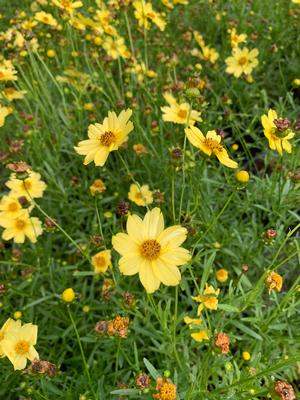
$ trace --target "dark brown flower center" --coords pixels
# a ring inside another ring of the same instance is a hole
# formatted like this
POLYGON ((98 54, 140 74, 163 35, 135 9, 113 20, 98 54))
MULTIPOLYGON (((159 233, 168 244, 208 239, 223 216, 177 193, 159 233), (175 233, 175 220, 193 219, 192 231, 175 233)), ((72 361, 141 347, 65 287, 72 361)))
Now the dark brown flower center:
POLYGON ((242 66, 244 66, 248 61, 249 60, 245 57, 241 57, 238 61, 238 64, 242 66))
POLYGON ((143 242, 140 248, 141 255, 148 260, 152 261, 153 260, 157 258, 158 258, 159 255, 161 250, 161 245, 155 240, 147 240, 143 242))
POLYGON ((113 143, 116 141, 116 137, 114 133, 110 131, 109 131, 107 132, 106 132, 101 136, 100 141, 102 145, 108 147, 113 143))

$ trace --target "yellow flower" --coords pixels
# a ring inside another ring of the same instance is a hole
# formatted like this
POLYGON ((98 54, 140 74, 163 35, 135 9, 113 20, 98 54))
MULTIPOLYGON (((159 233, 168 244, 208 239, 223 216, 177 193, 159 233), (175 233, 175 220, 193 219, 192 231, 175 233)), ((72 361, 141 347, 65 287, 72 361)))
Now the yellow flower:
POLYGON ((31 361, 35 359, 39 359, 39 356, 37 352, 34 347, 37 341, 37 336, 38 326, 30 323, 25 324, 21 326, 21 322, 17 320, 12 326, 6 333, 4 338, 2 342, 2 348, 4 355, 8 357, 8 358, 14 366, 14 370, 21 370, 26 367, 27 359, 31 361))
POLYGON ((20 321, 16 321, 10 318, 9 318, 0 329, 0 357, 4 357, 5 356, 2 348, 2 343, 6 336, 7 332, 12 329, 15 327, 13 326, 20 326, 21 324, 21 322, 20 321))
POLYGON ((265 282, 269 287, 269 294, 271 293, 274 288, 277 292, 280 292, 282 288, 282 280, 283 282, 281 275, 280 275, 277 273, 272 271, 267 277, 266 276, 265 282))
POLYGON ((212 63, 212 64, 216 64, 215 63, 219 57, 219 55, 217 51, 213 48, 206 45, 203 36, 197 31, 193 31, 194 38, 201 49, 201 52, 197 49, 193 49, 191 53, 194 56, 196 56, 206 61, 208 61, 212 63))
POLYGON ((152 203, 153 202, 153 198, 152 191, 149 190, 149 186, 147 185, 139 186, 133 183, 130 187, 130 192, 129 190, 128 196, 129 200, 130 200, 139 206, 146 206, 152 203))
POLYGON ((84 160, 84 165, 86 165, 93 161, 96 166, 103 166, 108 158, 109 153, 118 149, 128 138, 128 134, 134 129, 133 123, 129 119, 132 114, 132 110, 128 109, 125 111, 123 110, 118 116, 113 112, 110 111, 102 124, 97 123, 89 126, 88 133, 89 139, 79 142, 77 147, 74 148, 78 154, 86 156, 84 160))
POLYGON ((300 0, 292 0, 292 2, 296 4, 300 4, 300 0))
POLYGON ((199 332, 193 333, 191 335, 192 338, 198 342, 202 342, 203 340, 207 340, 209 339, 208 335, 208 331, 206 330, 200 330, 199 332))
POLYGON ((17 198, 25 196, 29 200, 33 198, 41 198, 45 189, 46 189, 46 184, 41 179, 41 174, 31 171, 28 172, 28 177, 23 180, 16 178, 16 174, 12 174, 9 181, 5 185, 10 189, 12 194, 17 198))
POLYGON ((74 290, 72 288, 68 288, 64 290, 61 296, 63 301, 65 301, 65 302, 69 303, 73 302, 76 296, 74 290))
POLYGON ((81 1, 65 0, 52 0, 52 3, 61 9, 62 9, 68 12, 68 13, 72 15, 75 9, 83 6, 83 4, 81 1))
POLYGON ((106 191, 106 187, 104 183, 101 179, 96 179, 93 183, 89 188, 92 196, 94 196, 98 193, 102 193, 106 191))
POLYGON ((9 195, 5 195, 1 198, 0 203, 0 218, 2 217, 10 219, 16 218, 20 213, 21 212, 22 214, 22 207, 18 200, 14 195, 10 194, 9 195))
POLYGON ((187 234, 187 230, 179 225, 174 226, 164 229, 164 218, 159 208, 155 208, 147 212, 143 220, 136 215, 129 215, 127 222, 127 234, 123 233, 119 233, 112 238, 112 244, 116 251, 122 255, 119 264, 120 271, 125 275, 134 275, 139 273, 139 277, 142 284, 148 293, 152 293, 158 289, 161 282, 165 285, 170 286, 174 286, 178 285, 181 279, 181 275, 178 266, 186 264, 190 259, 190 255, 189 251, 179 246, 185 241, 187 234))
POLYGON ((34 16, 35 20, 36 20, 45 24, 49 25, 53 27, 55 27, 57 26, 57 22, 55 18, 49 13, 43 12, 45 11, 39 11, 41 12, 37 12, 34 16))
POLYGON ((128 58, 130 57, 130 53, 126 47, 124 39, 121 37, 117 37, 113 38, 109 36, 107 36, 104 41, 103 43, 103 47, 106 51, 108 55, 114 59, 118 59, 119 57, 128 58))
POLYGON ((17 75, 17 71, 14 68, 10 61, 4 60, 0 66, 0 81, 13 81, 17 80, 16 73, 17 75))
POLYGON ((163 120, 168 122, 172 122, 178 124, 184 124, 190 126, 194 125, 196 121, 201 121, 200 112, 194 110, 190 110, 190 105, 187 103, 177 103, 176 99, 169 93, 164 94, 164 98, 169 105, 170 106, 165 106, 160 108, 163 113, 163 120))
POLYGON ((242 356, 245 361, 249 361, 251 358, 251 354, 249 352, 245 351, 242 353, 242 356))
POLYGON ((165 20, 162 17, 160 13, 156 12, 153 8, 151 3, 150 2, 146 2, 143 0, 135 0, 133 3, 134 10, 135 8, 134 14, 138 21, 139 26, 145 29, 149 29, 150 27, 150 21, 157 25, 160 30, 164 31, 166 24, 165 20))
POLYGON ((277 150, 280 155, 282 155, 284 149, 288 153, 292 153, 292 146, 288 141, 296 135, 288 128, 284 130, 278 128, 275 123, 278 121, 285 121, 278 118, 276 111, 271 109, 268 111, 268 115, 262 115, 261 120, 264 130, 264 134, 267 139, 269 143, 269 147, 273 150, 277 150))
POLYGON ((243 183, 247 183, 249 181, 250 177, 249 173, 245 170, 241 170, 235 173, 235 177, 237 181, 243 183))
POLYGON ((7 107, 2 107, 0 104, 0 127, 4 126, 6 117, 11 113, 11 110, 7 107))
POLYGON ((111 250, 104 250, 97 253, 97 254, 92 257, 91 261, 95 271, 95 273, 105 273, 110 266, 111 268, 111 250))
POLYGON ((201 303, 198 307, 197 315, 200 315, 201 311, 205 308, 212 310, 217 310, 218 305, 218 301, 217 296, 219 295, 220 289, 214 289, 212 285, 208 285, 206 282, 206 287, 202 295, 194 297, 192 297, 195 301, 201 303))
POLYGON ((229 31, 230 35, 231 47, 233 48, 238 47, 239 44, 245 42, 247 38, 247 36, 246 34, 242 34, 238 35, 235 27, 229 31))
POLYGON ((238 78, 243 74, 250 75, 253 69, 258 65, 258 61, 257 57, 259 53, 258 49, 254 49, 250 51, 246 46, 242 49, 235 47, 232 52, 232 56, 225 59, 227 65, 226 72, 233 75, 238 78))
POLYGON ((24 210, 15 218, 8 218, 2 215, 0 217, 0 226, 5 228, 2 234, 2 239, 7 240, 14 239, 14 243, 24 243, 26 237, 28 237, 31 242, 34 243, 37 241, 37 237, 42 234, 42 229, 41 222, 38 218, 34 217, 30 218, 28 210, 24 210))
POLYGON ((28 93, 27 92, 23 90, 21 91, 19 91, 12 87, 6 87, 8 88, 4 88, 2 93, 5 98, 9 101, 12 101, 18 99, 22 99, 24 98, 24 94, 28 93))
POLYGON ((234 161, 230 159, 226 150, 221 144, 221 136, 216 133, 216 131, 208 131, 205 137, 201 131, 197 128, 193 126, 185 129, 185 132, 191 144, 198 148, 202 151, 209 156, 214 155, 219 159, 220 163, 230 168, 237 168, 238 164, 234 161))
POLYGON ((202 319, 200 318, 194 319, 187 316, 185 317, 184 318, 184 322, 188 325, 189 325, 190 328, 192 328, 192 325, 202 325, 202 319))
POLYGON ((219 282, 223 283, 227 281, 228 279, 228 272, 227 270, 222 268, 217 271, 216 272, 216 278, 219 282))

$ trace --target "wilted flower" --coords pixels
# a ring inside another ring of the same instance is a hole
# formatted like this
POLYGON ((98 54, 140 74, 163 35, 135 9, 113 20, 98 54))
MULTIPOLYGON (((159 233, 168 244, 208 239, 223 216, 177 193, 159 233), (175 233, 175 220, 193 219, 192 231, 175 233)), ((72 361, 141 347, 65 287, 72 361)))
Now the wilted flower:
POLYGON ((280 292, 282 288, 282 277, 278 273, 271 271, 267 277, 265 278, 265 282, 269 287, 269 294, 271 293, 274 288, 277 292, 280 292))
POLYGON ((107 324, 107 334, 110 336, 117 336, 123 338, 127 337, 128 331, 129 322, 129 318, 128 317, 124 317, 117 315, 113 320, 109 320, 107 324))

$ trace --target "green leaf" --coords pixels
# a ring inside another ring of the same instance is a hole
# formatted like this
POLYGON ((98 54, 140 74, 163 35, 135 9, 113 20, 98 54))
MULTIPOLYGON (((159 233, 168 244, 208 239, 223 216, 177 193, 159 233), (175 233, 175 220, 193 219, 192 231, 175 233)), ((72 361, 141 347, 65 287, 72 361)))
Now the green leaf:
POLYGON ((145 358, 143 358, 143 361, 148 371, 152 377, 152 378, 156 380, 156 379, 160 377, 161 375, 149 361, 145 358))

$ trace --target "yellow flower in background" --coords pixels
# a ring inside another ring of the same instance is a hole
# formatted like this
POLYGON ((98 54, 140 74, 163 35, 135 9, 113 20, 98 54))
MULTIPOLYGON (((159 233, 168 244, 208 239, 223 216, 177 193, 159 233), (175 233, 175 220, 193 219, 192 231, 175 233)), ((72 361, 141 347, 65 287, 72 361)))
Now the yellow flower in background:
POLYGON ((185 132, 189 141, 190 141, 192 145, 198 148, 202 151, 209 156, 214 155, 219 159, 220 163, 230 168, 237 168, 238 164, 234 161, 230 159, 226 150, 221 143, 222 137, 215 132, 217 131, 208 131, 205 137, 201 131, 197 127, 191 126, 193 127, 186 128, 185 132))
POLYGON ((226 72, 233 75, 238 78, 243 74, 250 75, 255 67, 258 65, 258 61, 257 57, 259 53, 258 49, 253 49, 250 51, 246 46, 242 49, 235 47, 232 51, 232 56, 228 57, 225 61, 227 65, 226 72))
POLYGON ((222 268, 222 269, 217 270, 215 274, 217 280, 222 283, 226 282, 228 280, 228 276, 229 274, 227 270, 222 268))
POLYGON ((300 0, 293 0, 291 1, 295 4, 300 4, 300 0))
POLYGON ((38 329, 37 325, 35 325, 28 323, 21 325, 21 320, 14 323, 10 323, 11 325, 5 334, 5 336, 1 344, 3 353, 10 361, 13 365, 15 370, 21 370, 25 368, 27 363, 28 358, 31 362, 35 359, 39 359, 39 355, 34 347, 37 341, 37 335, 38 329))
POLYGON ((19 91, 12 87, 6 87, 8 88, 4 88, 2 93, 3 97, 7 99, 9 101, 11 101, 19 99, 23 99, 25 94, 28 92, 24 91, 25 90, 19 91))
POLYGON ((41 22, 45 24, 49 25, 53 27, 56 27, 58 24, 56 20, 52 15, 52 14, 44 12, 45 11, 41 11, 36 13, 35 13, 34 17, 36 21, 41 22))
POLYGON ((192 325, 202 325, 202 319, 200 318, 194 319, 187 316, 185 318, 184 316, 184 321, 188 326, 189 324, 189 328, 192 328, 192 325))
POLYGON ((11 62, 7 60, 3 60, 5 61, 0 62, 0 81, 13 81, 17 80, 17 75, 16 77, 17 72, 14 68, 11 62))
POLYGON ((195 49, 192 50, 191 54, 204 60, 207 61, 211 62, 212 64, 216 64, 215 63, 219 57, 219 55, 217 51, 213 48, 206 45, 203 36, 197 31, 193 31, 193 34, 195 39, 201 50, 195 49))
POLYGON ((96 179, 90 187, 89 187, 91 195, 94 196, 98 193, 102 193, 106 191, 106 186, 102 180, 100 179, 96 179))
POLYGON ((170 93, 164 94, 164 98, 169 105, 170 106, 165 106, 160 108, 163 113, 162 119, 167 122, 172 122, 178 124, 184 124, 189 126, 194 125, 196 121, 201 121, 200 112, 194 110, 190 110, 190 105, 185 102, 179 104, 176 100, 170 93))
POLYGON ((134 11, 135 9, 134 14, 136 18, 138 21, 139 26, 145 29, 149 29, 150 27, 150 21, 157 25, 160 30, 164 31, 166 24, 165 20, 163 19, 162 15, 154 10, 151 3, 150 2, 146 2, 143 0, 135 0, 133 3, 134 11))
POLYGON ((22 214, 22 207, 18 200, 14 195, 10 194, 9 195, 5 195, 1 198, 0 203, 0 217, 2 217, 12 219, 17 217, 20 213, 21 212, 22 214))
POLYGON ((65 10, 66 11, 70 14, 72 15, 75 10, 83 6, 83 4, 81 1, 65 0, 52 0, 52 3, 61 9, 65 10))
POLYGON ((261 118, 261 122, 263 126, 264 130, 264 135, 268 140, 270 149, 277 150, 280 155, 282 155, 284 149, 288 153, 292 153, 292 147, 288 140, 292 139, 296 134, 290 130, 289 125, 288 119, 278 118, 277 114, 275 110, 270 109, 267 116, 264 114, 261 118))
POLYGON ((11 110, 7 107, 2 107, 0 104, 0 127, 4 126, 6 117, 11 113, 11 110))
POLYGON ((274 288, 277 292, 280 292, 282 288, 282 284, 283 280, 282 281, 282 276, 275 272, 271 271, 269 275, 266 277, 265 282, 269 287, 269 294, 271 293, 274 288))
POLYGON ((149 186, 145 185, 139 186, 133 183, 130 187, 130 192, 129 190, 128 196, 129 200, 130 200, 139 206, 146 206, 152 203, 153 202, 153 198, 152 191, 149 190, 149 186))
POLYGON ((2 239, 7 240, 14 239, 14 243, 24 243, 26 237, 28 237, 31 242, 34 243, 37 241, 37 237, 42 234, 42 226, 41 222, 38 218, 34 217, 30 217, 28 210, 24 210, 20 212, 16 218, 8 218, 2 214, 0 217, 0 226, 5 228, 2 234, 2 239))
POLYGON ((200 315, 201 311, 205 308, 212 310, 217 310, 218 304, 218 300, 217 298, 220 292, 220 289, 214 289, 212 285, 208 285, 206 282, 206 287, 203 293, 203 295, 196 296, 191 298, 201 304, 198 306, 197 315, 200 315))
POLYGON ((129 215, 127 222, 127 234, 123 233, 119 233, 112 238, 112 243, 115 250, 122 256, 119 262, 119 270, 125 275, 134 275, 138 273, 141 282, 148 293, 152 293, 158 289, 161 283, 168 286, 177 286, 182 278, 178 267, 187 263, 191 257, 189 251, 179 246, 186 240, 187 230, 179 225, 172 226, 168 228, 164 229, 164 218, 159 208, 155 208, 147 212, 143 220, 136 215, 129 215))
POLYGON ((236 28, 233 28, 229 30, 230 35, 231 47, 234 48, 238 47, 239 44, 245 42, 247 38, 247 35, 245 34, 237 34, 236 28))
POLYGON ((128 109, 125 111, 123 110, 118 116, 113 112, 110 111, 102 124, 97 123, 89 126, 88 131, 89 140, 80 141, 75 149, 78 154, 86 156, 84 160, 84 165, 86 165, 93 161, 96 166, 103 166, 108 158, 110 152, 117 150, 128 138, 128 134, 134 129, 133 123, 129 120, 132 114, 132 110, 128 109))
POLYGON ((12 174, 8 182, 6 182, 6 186, 11 189, 11 193, 18 198, 23 196, 29 200, 33 198, 41 198, 43 195, 43 193, 47 186, 41 179, 41 175, 33 171, 28 171, 28 177, 23 180, 17 178, 15 174, 12 174))
POLYGON ((95 271, 95 273, 105 273, 110 266, 111 268, 111 250, 104 250, 97 253, 97 254, 92 257, 91 261, 95 271))
POLYGON ((130 53, 125 44, 125 42, 123 38, 118 36, 113 38, 107 35, 103 43, 103 47, 108 55, 114 59, 115 60, 119 58, 119 57, 128 58, 130 57, 130 53))
POLYGON ((199 332, 193 333, 192 332, 191 336, 194 340, 198 342, 202 342, 203 340, 207 340, 209 339, 208 335, 208 331, 206 330, 200 330, 199 332))
POLYGON ((21 326, 21 322, 20 321, 16 321, 13 319, 9 318, 0 329, 0 357, 4 357, 5 355, 2 348, 2 343, 6 336, 7 332, 8 332, 15 327, 17 327, 21 326))

